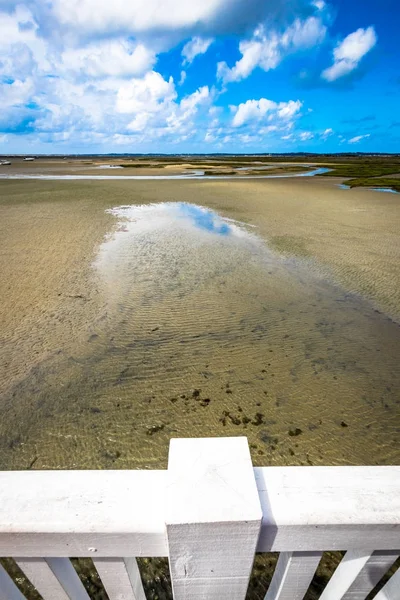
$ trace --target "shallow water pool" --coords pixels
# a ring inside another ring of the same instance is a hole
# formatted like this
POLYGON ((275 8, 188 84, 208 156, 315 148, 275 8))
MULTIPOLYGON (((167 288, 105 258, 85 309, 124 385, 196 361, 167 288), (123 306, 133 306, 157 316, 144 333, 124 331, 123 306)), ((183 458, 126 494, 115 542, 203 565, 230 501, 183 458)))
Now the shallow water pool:
MULTIPOLYGON (((247 435, 255 464, 392 464, 397 456, 400 328, 361 299, 317 274, 306 259, 285 258, 272 250, 257 229, 217 211, 192 202, 169 202, 118 205, 105 209, 110 227, 94 258, 88 292, 70 294, 71 313, 59 315, 71 320, 70 346, 60 343, 60 351, 37 364, 27 377, 16 381, 3 398, 0 455, 3 468, 101 468, 165 468, 170 437, 247 435), (74 330, 74 318, 92 303, 98 308, 79 333, 74 330)), ((79 215, 88 229, 99 211, 105 211, 94 202, 79 215)), ((62 239, 64 223, 59 219, 54 222, 56 237, 62 239)), ((32 324, 19 332, 33 343, 32 324)), ((82 268, 78 260, 73 267, 78 272, 82 268)), ((50 211, 48 229, 52 226, 50 211)))

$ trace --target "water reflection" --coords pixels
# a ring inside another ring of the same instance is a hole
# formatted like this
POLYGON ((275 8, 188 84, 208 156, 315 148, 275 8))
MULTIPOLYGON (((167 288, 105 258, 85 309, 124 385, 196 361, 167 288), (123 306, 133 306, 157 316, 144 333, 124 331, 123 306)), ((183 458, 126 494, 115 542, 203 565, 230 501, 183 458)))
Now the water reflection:
MULTIPOLYGON (((391 193, 398 194, 399 192, 395 190, 390 188, 380 187, 365 187, 364 190, 370 191, 374 191, 387 193, 391 193)), ((339 189, 348 190, 352 189, 349 185, 343 184, 338 184, 339 189)))
POLYGON ((170 231, 175 229, 184 230, 190 233, 209 233, 220 236, 239 236, 248 235, 242 223, 232 220, 223 218, 213 210, 185 202, 166 202, 163 203, 139 206, 133 205, 116 207, 107 211, 121 220, 121 226, 118 232, 129 232, 136 233, 154 230, 161 230, 170 231))
POLYGON ((383 187, 379 188, 373 187, 375 188, 370 188, 374 191, 377 191, 387 193, 392 193, 397 194, 400 193, 395 190, 390 188, 385 188, 383 187))
POLYGON ((106 295, 121 304, 121 298, 136 296, 140 285, 145 281, 147 286, 156 285, 157 290, 142 290, 141 299, 161 294, 169 294, 172 287, 179 287, 181 293, 186 293, 201 282, 205 285, 222 272, 228 273, 247 257, 264 256, 269 255, 269 251, 263 240, 249 230, 247 226, 241 222, 225 218, 209 208, 184 202, 163 202, 158 204, 142 205, 128 205, 111 208, 107 212, 117 218, 118 222, 116 229, 101 245, 95 264, 108 288, 106 295))
POLYGON ((232 231, 231 227, 213 211, 194 205, 183 203, 177 203, 176 208, 183 217, 187 217, 193 221, 194 226, 219 235, 229 235, 232 231))
POLYGON ((177 175, 121 175, 95 175, 63 174, 64 175, 32 173, 28 174, 14 173, 10 174, 4 173, 0 173, 0 179, 29 179, 52 180, 147 180, 172 180, 191 179, 196 180, 201 179, 208 180, 263 179, 268 179, 302 177, 310 177, 324 174, 332 170, 328 168, 318 168, 314 170, 301 173, 290 173, 275 175, 252 175, 250 172, 243 175, 205 175, 203 170, 195 170, 177 175))
MULTIPOLYGON (((162 202, 143 206, 122 205, 108 211, 116 217, 112 232, 103 243, 89 279, 68 279, 59 311, 33 334, 31 320, 23 322, 11 347, 16 361, 21 354, 20 340, 28 339, 26 353, 53 335, 60 350, 34 367, 23 380, 16 380, 0 407, 0 463, 8 468, 143 468, 165 468, 170 437, 247 436, 257 464, 393 464, 398 460, 399 368, 400 329, 367 303, 316 274, 306 259, 286 258, 276 253, 247 225, 227 218, 210 209, 187 202, 162 202)), ((46 223, 46 233, 52 240, 65 239, 77 244, 93 226, 105 226, 96 197, 71 221, 59 217, 46 223), (69 237, 72 222, 76 224, 78 235, 69 237)), ((49 251, 47 270, 58 267, 57 287, 65 272, 62 252, 54 261, 49 251)), ((190 198, 206 202, 205 192, 190 186, 190 198)), ((73 254, 68 265, 75 269, 88 246, 84 246, 80 254, 73 254)), ((35 205, 36 225, 44 219, 40 202, 35 205)), ((172 193, 171 188, 154 191, 155 200, 172 193)))

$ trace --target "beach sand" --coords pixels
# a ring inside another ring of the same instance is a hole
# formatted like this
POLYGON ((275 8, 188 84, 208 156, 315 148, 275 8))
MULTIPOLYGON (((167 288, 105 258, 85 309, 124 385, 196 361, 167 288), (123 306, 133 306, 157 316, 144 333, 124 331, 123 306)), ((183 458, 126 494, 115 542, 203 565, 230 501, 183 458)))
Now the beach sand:
POLYGON ((1 286, 0 415, 0 468, 165 468, 169 438, 178 436, 247 435, 255 464, 395 464, 398 460, 400 321, 400 216, 398 196, 362 189, 340 190, 338 179, 295 178, 263 180, 213 181, 0 181, 1 286), (188 202, 213 209, 225 218, 238 220, 258 243, 228 246, 222 239, 210 246, 166 235, 159 244, 156 236, 144 244, 133 243, 117 263, 98 268, 99 252, 104 240, 122 225, 105 210, 122 205, 138 205, 162 202, 188 202))

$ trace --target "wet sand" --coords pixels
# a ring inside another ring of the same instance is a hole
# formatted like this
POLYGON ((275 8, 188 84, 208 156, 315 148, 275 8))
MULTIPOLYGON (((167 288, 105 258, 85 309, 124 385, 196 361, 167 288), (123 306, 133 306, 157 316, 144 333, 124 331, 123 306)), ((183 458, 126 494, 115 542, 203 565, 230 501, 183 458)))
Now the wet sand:
POLYGON ((160 157, 152 159, 147 158, 105 157, 90 157, 84 158, 68 157, 64 159, 60 157, 39 157, 32 161, 26 161, 21 157, 12 157, 10 165, 0 165, 0 178, 21 176, 28 177, 73 177, 109 177, 118 178, 141 177, 171 177, 182 176, 187 177, 194 174, 213 176, 245 177, 249 175, 265 175, 266 169, 269 175, 300 173, 312 170, 314 163, 307 163, 301 164, 289 162, 277 163, 272 162, 267 163, 241 157, 217 160, 195 157, 190 160, 177 157, 168 159, 160 157))
POLYGON ((0 468, 165 468, 169 438, 179 436, 248 435, 255 464, 392 464, 398 462, 400 322, 400 216, 398 196, 359 189, 339 190, 336 179, 294 179, 241 181, 0 181, 1 284, 0 468), (131 231, 136 225, 106 211, 115 207, 178 201, 212 209, 220 219, 235 219, 239 234, 226 236, 210 231, 179 229, 176 223, 153 226, 131 231))

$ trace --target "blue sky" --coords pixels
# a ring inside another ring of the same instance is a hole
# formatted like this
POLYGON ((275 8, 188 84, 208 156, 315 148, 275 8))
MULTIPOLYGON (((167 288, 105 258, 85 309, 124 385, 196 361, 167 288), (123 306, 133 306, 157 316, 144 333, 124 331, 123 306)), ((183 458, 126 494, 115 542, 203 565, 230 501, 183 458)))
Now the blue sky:
POLYGON ((400 152, 400 55, 399 44, 400 4, 393 0, 183 0, 0 0, 0 153, 181 152, 290 152, 305 151, 328 152, 400 152))

